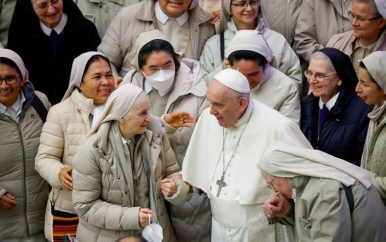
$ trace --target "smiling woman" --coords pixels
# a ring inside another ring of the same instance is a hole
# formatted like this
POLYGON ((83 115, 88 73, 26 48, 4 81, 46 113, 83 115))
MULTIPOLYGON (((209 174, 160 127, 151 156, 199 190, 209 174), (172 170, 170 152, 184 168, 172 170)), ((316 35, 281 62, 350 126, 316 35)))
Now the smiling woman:
POLYGON ((165 205, 165 199, 178 205, 185 201, 187 194, 187 187, 177 174, 179 167, 164 130, 162 120, 149 114, 150 103, 147 95, 143 90, 131 84, 124 84, 112 93, 106 103, 106 107, 101 118, 82 145, 78 149, 73 161, 74 169, 74 180, 73 203, 80 219, 77 235, 77 241, 94 241, 115 242, 117 238, 129 235, 140 235, 143 228, 147 227, 151 221, 162 226, 163 241, 176 242, 165 205))
POLYGON ((329 154, 345 160, 359 166, 369 120, 366 114, 370 112, 371 107, 367 105, 359 98, 355 94, 354 90, 355 86, 358 81, 357 77, 349 57, 339 50, 332 48, 324 48, 311 55, 310 64, 305 74, 310 85, 312 93, 301 100, 301 127, 302 131, 315 149, 321 150, 329 154))
POLYGON ((60 102, 66 89, 67 89, 71 71, 71 65, 74 59, 82 53, 96 49, 100 42, 98 33, 93 23, 83 17, 83 15, 72 0, 26 0, 22 1, 17 1, 9 31, 8 43, 8 47, 18 53, 23 59, 29 71, 31 81, 36 89, 45 93, 53 104, 60 102))
POLYGON ((44 179, 48 181, 52 188, 47 206, 49 209, 46 214, 46 223, 45 230, 46 238, 50 241, 61 239, 68 236, 75 237, 78 218, 74 210, 72 203, 72 191, 73 187, 72 172, 73 158, 77 148, 84 140, 92 125, 99 117, 104 105, 114 88, 114 80, 109 60, 99 52, 86 52, 75 59, 71 73, 70 84, 65 94, 62 102, 52 107, 48 113, 47 120, 43 127, 39 148, 35 163, 35 168, 44 179), (53 219, 53 214, 56 217, 65 217, 67 222, 64 224, 56 219, 53 219))

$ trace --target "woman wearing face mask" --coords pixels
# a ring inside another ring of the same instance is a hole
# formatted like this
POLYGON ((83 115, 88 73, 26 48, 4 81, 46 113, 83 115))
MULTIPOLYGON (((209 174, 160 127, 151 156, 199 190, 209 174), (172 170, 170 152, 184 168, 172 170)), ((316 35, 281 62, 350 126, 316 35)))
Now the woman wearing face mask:
POLYGON ((386 204, 386 151, 385 147, 386 139, 386 51, 377 51, 364 58, 360 63, 358 73, 359 81, 356 87, 357 95, 365 101, 369 105, 375 105, 374 109, 368 114, 370 121, 362 157, 362 162, 361 166, 367 170, 375 173, 372 183, 379 193, 385 204, 386 204))
POLYGON ((80 218, 77 234, 77 241, 94 241, 113 242, 122 236, 131 235, 137 236, 150 222, 159 223, 163 229, 150 236, 158 236, 163 232, 163 242, 173 242, 175 239, 165 206, 164 199, 177 204, 185 201, 187 194, 187 187, 182 180, 171 179, 180 170, 163 127, 163 121, 150 115, 150 100, 143 90, 131 84, 124 84, 112 93, 107 101, 106 106, 100 120, 90 132, 89 136, 78 149, 74 159, 74 180, 73 203, 80 218))
POLYGON ((61 239, 68 236, 75 236, 78 219, 72 201, 72 193, 73 185, 72 170, 73 158, 78 147, 84 140, 91 127, 92 122, 96 120, 104 105, 114 88, 114 80, 109 60, 105 56, 98 52, 86 52, 75 59, 73 63, 70 79, 70 83, 62 102, 52 107, 48 113, 47 120, 43 127, 38 153, 35 162, 35 168, 44 179, 51 185, 52 189, 49 196, 47 207, 45 223, 45 232, 46 238, 50 241, 61 239), (56 229, 63 224, 52 216, 64 218, 69 222, 65 224, 64 229, 59 233, 56 229))
MULTIPOLYGON (((123 83, 131 83, 143 89, 149 96, 151 105, 150 109, 150 113, 159 117, 163 116, 167 123, 171 113, 176 111, 183 110, 188 112, 197 120, 204 109, 208 107, 209 103, 206 98, 206 86, 205 82, 202 78, 199 62, 197 61, 185 58, 181 60, 164 34, 157 30, 141 33, 136 40, 134 48, 135 56, 131 61, 132 68, 124 78, 123 83)), ((209 211, 209 203, 206 197, 197 193, 188 199, 191 205, 186 205, 186 209, 180 207, 172 206, 172 216, 178 241, 188 241, 192 238, 197 238, 203 241, 210 238, 210 225, 205 221, 188 225, 188 221, 193 221, 199 218, 189 219, 188 218, 195 215, 191 207, 198 209, 201 207, 202 211, 209 211)), ((171 146, 175 153, 180 167, 182 167, 182 162, 194 128, 183 128, 175 129, 167 125, 166 127, 167 133, 171 133, 170 140, 171 146)))
POLYGON ((255 30, 261 33, 268 44, 274 55, 277 62, 278 69, 297 83, 299 88, 301 88, 301 71, 299 59, 286 40, 282 35, 268 28, 268 25, 258 0, 222 0, 220 20, 220 33, 211 37, 205 44, 200 58, 200 62, 206 82, 209 84, 218 72, 229 67, 228 57, 224 54, 230 42, 238 30, 255 30))

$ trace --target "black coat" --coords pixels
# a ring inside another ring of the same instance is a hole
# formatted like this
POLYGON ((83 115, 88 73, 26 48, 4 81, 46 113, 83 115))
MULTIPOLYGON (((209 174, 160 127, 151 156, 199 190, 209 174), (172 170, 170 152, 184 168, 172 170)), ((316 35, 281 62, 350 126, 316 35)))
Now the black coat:
POLYGON ((374 107, 367 105, 353 92, 342 89, 334 106, 332 107, 321 128, 319 140, 318 139, 319 103, 319 97, 314 97, 312 93, 305 97, 301 101, 301 130, 314 148, 325 152, 329 154, 342 159, 359 166, 368 128, 369 119, 367 115, 374 107))
POLYGON ((41 29, 39 19, 33 10, 32 5, 30 0, 18 0, 16 4, 9 32, 8 41, 8 48, 13 50, 19 54, 23 60, 30 74, 29 79, 33 84, 36 89, 46 94, 53 105, 60 102, 69 84, 69 79, 73 60, 82 53, 95 50, 100 43, 100 38, 94 24, 83 17, 83 15, 76 5, 72 0, 63 0, 63 11, 67 14, 68 18, 67 23, 63 31, 56 55, 55 56, 51 48, 50 38, 41 29))

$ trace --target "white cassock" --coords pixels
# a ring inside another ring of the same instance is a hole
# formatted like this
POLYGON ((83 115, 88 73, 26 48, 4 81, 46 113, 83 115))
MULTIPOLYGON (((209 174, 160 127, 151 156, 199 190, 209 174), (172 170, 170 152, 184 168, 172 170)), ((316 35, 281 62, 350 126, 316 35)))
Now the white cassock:
POLYGON ((185 181, 207 193, 211 203, 212 215, 212 242, 232 241, 243 242, 253 242, 260 241, 265 242, 294 241, 294 228, 278 224, 269 225, 263 211, 263 202, 275 192, 267 187, 267 183, 262 177, 257 165, 260 156, 269 144, 276 140, 289 141, 313 149, 296 124, 268 106, 257 101, 251 100, 247 111, 234 127, 227 129, 221 127, 214 116, 210 115, 209 108, 202 113, 193 133, 182 167, 182 176, 185 181), (221 178, 225 170, 224 181, 227 185, 222 188, 218 198, 217 195, 219 188, 218 182, 221 178), (223 160, 222 149, 226 155, 223 160), (225 136, 224 149, 223 148, 223 140, 225 136))

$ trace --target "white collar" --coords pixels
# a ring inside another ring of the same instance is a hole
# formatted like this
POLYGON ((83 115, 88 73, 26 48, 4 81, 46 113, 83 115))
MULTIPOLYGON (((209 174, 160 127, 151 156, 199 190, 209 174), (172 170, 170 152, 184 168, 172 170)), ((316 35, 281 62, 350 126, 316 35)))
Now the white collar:
MULTIPOLYGON (((325 104, 328 109, 328 110, 332 110, 331 109, 335 104, 339 95, 339 92, 333 97, 325 104)), ((320 97, 319 100, 319 108, 322 109, 324 104, 322 100, 321 99, 320 97)))
MULTIPOLYGON (((156 1, 155 4, 155 14, 157 19, 163 24, 165 24, 169 18, 161 9, 159 3, 159 1, 156 1)), ((188 11, 185 11, 180 17, 176 18, 176 19, 180 26, 181 26, 184 24, 185 24, 189 17, 189 15, 188 11)))
POLYGON ((62 33, 62 32, 66 25, 68 19, 67 14, 66 15, 63 11, 61 18, 61 19, 58 25, 53 29, 52 29, 48 27, 41 21, 40 22, 40 26, 43 32, 48 36, 50 36, 52 30, 55 30, 58 34, 62 33))

